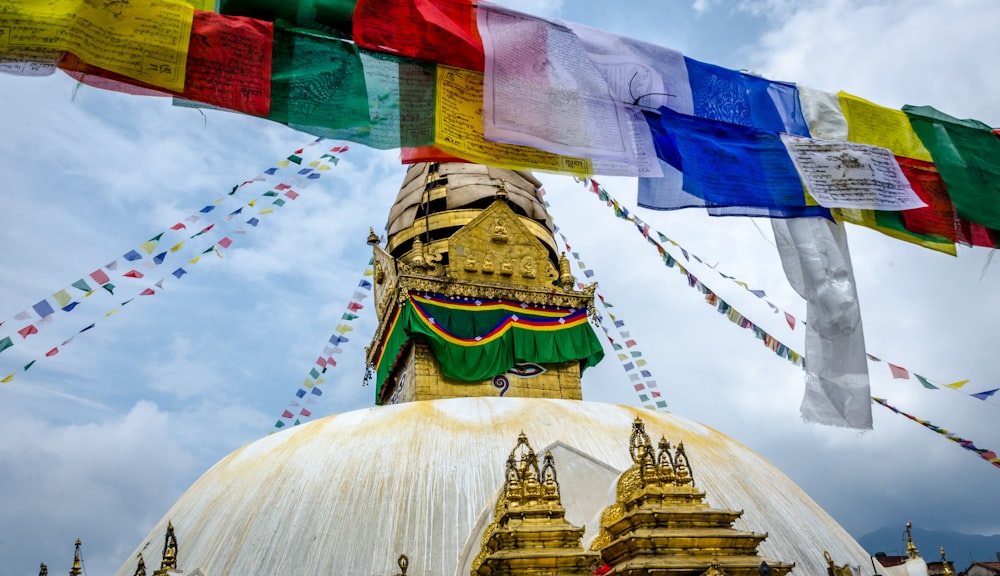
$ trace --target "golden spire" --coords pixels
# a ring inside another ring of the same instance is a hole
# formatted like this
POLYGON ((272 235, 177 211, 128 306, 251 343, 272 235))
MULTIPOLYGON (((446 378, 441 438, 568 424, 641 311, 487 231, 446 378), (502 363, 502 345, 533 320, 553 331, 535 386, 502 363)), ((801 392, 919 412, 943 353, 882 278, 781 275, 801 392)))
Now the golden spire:
POLYGON ((168 521, 160 569, 154 572, 154 576, 165 576, 170 570, 177 570, 177 566, 178 544, 171 521, 168 521))
POLYGON ((48 576, 48 570, 46 564, 42 563, 40 565, 39 576, 48 576))
POLYGON ((380 239, 378 235, 374 231, 373 227, 370 227, 369 234, 366 241, 367 245, 372 246, 376 246, 380 244, 380 239))
POLYGON ((947 560, 944 547, 942 546, 940 549, 940 553, 942 561, 943 566, 943 570, 942 574, 945 576, 954 576, 954 572, 949 564, 948 560, 947 560))
POLYGON ((143 557, 141 551, 138 555, 138 560, 136 569, 133 576, 146 576, 146 569, 143 557))
POLYGON ((77 539, 75 543, 74 561, 71 569, 69 572, 70 576, 82 576, 81 544, 82 544, 80 539, 77 539))
POLYGON ((911 533, 912 523, 907 521, 906 526, 907 552, 908 558, 914 559, 919 557, 919 551, 913 542, 911 533))

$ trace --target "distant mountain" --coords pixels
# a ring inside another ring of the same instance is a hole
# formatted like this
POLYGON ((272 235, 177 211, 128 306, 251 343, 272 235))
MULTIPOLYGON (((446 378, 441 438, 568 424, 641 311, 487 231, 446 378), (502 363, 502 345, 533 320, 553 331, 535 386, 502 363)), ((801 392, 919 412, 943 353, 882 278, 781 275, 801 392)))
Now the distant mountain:
MULTIPOLYGON (((956 532, 930 530, 914 527, 912 531, 912 538, 922 557, 927 561, 940 561, 939 549, 943 546, 949 561, 953 562, 957 572, 965 571, 971 563, 977 561, 1000 561, 1000 535, 986 536, 965 534, 956 532)), ((881 552, 891 555, 906 555, 905 527, 897 526, 881 528, 858 538, 858 542, 872 555, 881 552)))

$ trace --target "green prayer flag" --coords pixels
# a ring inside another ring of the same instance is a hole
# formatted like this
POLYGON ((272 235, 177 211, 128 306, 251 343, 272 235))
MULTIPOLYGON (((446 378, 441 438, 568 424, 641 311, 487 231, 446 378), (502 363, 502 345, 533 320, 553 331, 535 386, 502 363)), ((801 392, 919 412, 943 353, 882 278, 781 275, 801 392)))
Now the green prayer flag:
POLYGON ((92 290, 84 279, 79 279, 71 284, 71 286, 85 292, 89 292, 92 290))
POLYGON ((278 196, 278 192, 274 191, 270 191, 263 193, 262 196, 269 197, 276 197, 278 196))
POLYGON ((364 72, 357 47, 353 44, 317 31, 294 28, 280 22, 275 22, 272 58, 271 106, 268 118, 274 121, 335 129, 370 125, 370 121, 364 72))
POLYGON ((925 378, 917 374, 913 374, 918 381, 927 389, 937 389, 939 387, 932 384, 925 378))
POLYGON ((958 215, 962 218, 992 229, 1000 229, 1000 140, 986 124, 973 120, 960 120, 928 106, 907 106, 902 107, 920 139, 930 153, 947 189, 958 215))
POLYGON ((286 203, 284 199, 279 198, 275 200, 274 199, 273 205, 276 205, 280 207, 284 205, 286 203))
POLYGON ((358 318, 358 315, 357 315, 350 313, 344 313, 341 319, 344 320, 350 321, 358 318))
POLYGON ((162 238, 163 232, 160 233, 150 239, 149 242, 157 242, 162 238))
MULTIPOLYGON (((378 52, 359 49, 368 95, 369 123, 363 126, 330 130, 318 127, 289 124, 292 128, 329 139, 349 140, 382 150, 404 147, 415 147, 433 144, 436 84, 436 65, 432 62, 425 62, 378 52)), ((331 162, 336 165, 338 158, 332 158, 331 162)))
POLYGON ((36 360, 32 360, 32 361, 25 365, 23 369, 25 371, 32 367, 36 360))
POLYGON ((113 294, 113 291, 115 287, 115 285, 111 283, 108 283, 101 286, 110 293, 113 294))
POLYGON ((0 340, 0 353, 7 349, 13 346, 13 342, 10 337, 6 337, 0 340))
POLYGON ((319 377, 320 373, 314 368, 312 368, 309 373, 310 375, 313 379, 317 379, 319 377))
POLYGON ((649 396, 645 394, 640 394, 639 397, 640 401, 645 402, 649 401, 649 396))

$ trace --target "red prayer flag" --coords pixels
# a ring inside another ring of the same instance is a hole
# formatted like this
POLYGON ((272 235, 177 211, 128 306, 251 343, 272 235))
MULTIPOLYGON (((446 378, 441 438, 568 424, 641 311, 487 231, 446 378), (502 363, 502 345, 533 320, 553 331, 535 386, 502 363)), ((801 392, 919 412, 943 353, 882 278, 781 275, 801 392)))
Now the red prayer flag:
POLYGON ((285 190, 291 188, 291 186, 285 183, 279 183, 279 184, 275 186, 275 190, 282 191, 280 190, 285 190))
POLYGON ((231 238, 225 237, 218 242, 218 245, 225 249, 227 249, 231 246, 232 242, 231 238))
POLYGON ((141 292, 140 295, 151 295, 156 294, 154 290, 150 288, 147 288, 141 292))
POLYGON ((345 145, 341 145, 343 146, 336 146, 328 150, 332 153, 341 153, 345 152, 349 150, 349 146, 345 145))
POLYGON ((173 230, 177 230, 186 229, 186 226, 182 223, 178 222, 178 223, 171 227, 170 229, 173 230))
POLYGON ((786 321, 791 329, 794 330, 796 321, 794 316, 793 316, 787 312, 784 313, 786 321))
POLYGON ((327 357, 327 365, 330 366, 336 366, 336 361, 332 357, 327 357))
POLYGON ((905 176, 916 194, 927 206, 922 208, 907 210, 901 212, 906 229, 918 234, 943 237, 951 241, 973 246, 996 247, 995 241, 987 228, 960 218, 957 213, 948 192, 944 181, 933 163, 901 157, 896 157, 905 176))
POLYGON ((281 417, 284 418, 289 419, 287 418, 292 418, 294 415, 286 409, 283 413, 281 417))
POLYGON ((305 417, 309 417, 311 416, 311 412, 307 409, 306 408, 302 408, 301 412, 300 410, 300 415, 305 417))
POLYGON ((645 387, 644 384, 640 383, 634 385, 634 389, 638 392, 638 391, 642 391, 645 387))
POLYGON ((348 304, 347 309, 352 312, 354 312, 358 311, 364 307, 361 303, 352 301, 348 304))
POLYGON ((125 277, 133 278, 138 279, 145 277, 142 273, 134 269, 122 275, 125 277))
POLYGON ((299 195, 299 193, 298 193, 293 190, 290 190, 285 193, 285 196, 292 200, 296 199, 299 195))
POLYGON ((169 95, 258 116, 268 116, 270 104, 271 57, 273 40, 273 26, 270 22, 195 10, 192 26, 183 92, 167 91, 91 65, 67 52, 58 66, 80 82, 97 87, 131 94, 164 96, 169 95))
POLYGON ((108 283, 111 280, 103 270, 98 269, 91 273, 90 277, 98 283, 103 285, 108 283))
POLYGON ((353 40, 360 47, 476 71, 484 71, 484 54, 482 41, 478 29, 475 2, 471 0, 358 0, 353 14, 353 40))
POLYGON ((58 347, 56 347, 45 353, 46 358, 47 357, 51 357, 57 354, 59 350, 58 351, 58 347))
POLYGON ((322 357, 320 357, 316 360, 316 364, 323 368, 325 368, 327 364, 326 359, 322 357))
POLYGON ((630 339, 625 342, 625 347, 630 348, 636 346, 637 344, 635 340, 630 339))
POLYGON ((905 368, 889 363, 888 364, 891 372, 894 379, 909 379, 909 372, 905 368))
POLYGON ((26 338, 30 335, 38 333, 38 329, 32 324, 17 331, 22 338, 26 338))

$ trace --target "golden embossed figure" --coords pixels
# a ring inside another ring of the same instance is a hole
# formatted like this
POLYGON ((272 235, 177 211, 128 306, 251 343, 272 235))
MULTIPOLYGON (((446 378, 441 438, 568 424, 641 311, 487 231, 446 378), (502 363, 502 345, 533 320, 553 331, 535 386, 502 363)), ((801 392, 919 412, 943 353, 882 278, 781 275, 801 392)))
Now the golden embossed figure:
POLYGON ((509 257, 504 257, 500 269, 500 274, 504 276, 511 276, 513 273, 513 268, 512 263, 509 257))
POLYGON ((493 229, 492 238, 494 242, 504 243, 508 242, 509 238, 508 232, 503 218, 496 218, 493 229))
POLYGON ((483 262, 481 268, 482 273, 487 274, 492 274, 494 271, 494 267, 491 259, 490 259, 488 255, 484 257, 483 262))
POLYGON ((477 262, 474 255, 470 252, 465 261, 464 266, 465 271, 474 272, 477 270, 477 262))
POLYGON ((529 256, 525 256, 522 261, 521 272, 522 277, 532 279, 536 277, 536 272, 535 263, 533 257, 529 256))

